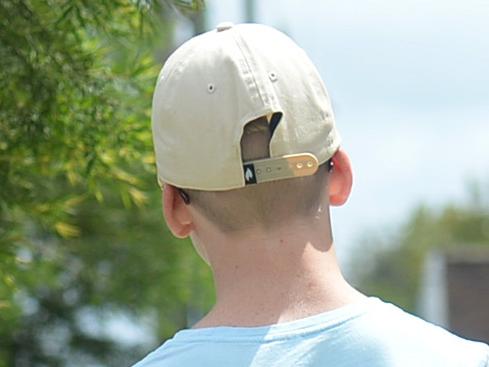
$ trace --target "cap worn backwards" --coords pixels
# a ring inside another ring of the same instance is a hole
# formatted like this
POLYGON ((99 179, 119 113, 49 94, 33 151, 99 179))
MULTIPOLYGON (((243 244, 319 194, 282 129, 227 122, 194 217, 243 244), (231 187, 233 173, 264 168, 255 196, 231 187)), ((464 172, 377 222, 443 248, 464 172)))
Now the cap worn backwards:
POLYGON ((316 171, 318 165, 327 161, 339 147, 340 139, 335 127, 332 108, 326 89, 316 69, 304 51, 283 33, 265 25, 222 23, 214 30, 195 37, 186 42, 170 56, 159 75, 153 98, 152 122, 159 183, 165 182, 178 187, 211 191, 228 190, 262 182, 312 174, 316 171), (242 162, 240 143, 244 127, 248 122, 266 115, 273 134, 269 145, 270 158, 251 162, 242 162))

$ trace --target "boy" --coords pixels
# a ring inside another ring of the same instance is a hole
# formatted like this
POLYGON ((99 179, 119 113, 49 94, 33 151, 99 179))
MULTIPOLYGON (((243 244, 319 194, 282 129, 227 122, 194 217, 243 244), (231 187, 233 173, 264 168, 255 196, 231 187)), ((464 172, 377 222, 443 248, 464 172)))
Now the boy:
POLYGON ((348 198, 352 184, 352 170, 347 154, 341 148, 328 95, 317 71, 302 49, 282 33, 263 25, 222 23, 215 30, 196 37, 184 44, 168 59, 158 79, 153 101, 153 130, 159 181, 162 187, 165 219, 174 235, 181 238, 190 237, 200 256, 211 266, 215 280, 217 300, 210 312, 191 329, 182 330, 139 363, 138 367, 175 366, 325 366, 400 367, 404 366, 487 367, 489 355, 488 345, 462 339, 378 299, 365 296, 350 286, 343 277, 336 259, 330 221, 330 205, 342 205, 348 198))

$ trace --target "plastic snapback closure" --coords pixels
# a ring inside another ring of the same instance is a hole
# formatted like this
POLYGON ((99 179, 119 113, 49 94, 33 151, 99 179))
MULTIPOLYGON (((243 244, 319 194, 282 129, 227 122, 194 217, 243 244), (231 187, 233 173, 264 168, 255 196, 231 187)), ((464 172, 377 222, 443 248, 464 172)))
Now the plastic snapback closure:
POLYGON ((244 162, 243 167, 245 185, 255 184, 272 181, 296 177, 307 176, 313 175, 317 170, 319 165, 318 160, 313 154, 307 153, 287 155, 276 158, 270 158, 244 162))

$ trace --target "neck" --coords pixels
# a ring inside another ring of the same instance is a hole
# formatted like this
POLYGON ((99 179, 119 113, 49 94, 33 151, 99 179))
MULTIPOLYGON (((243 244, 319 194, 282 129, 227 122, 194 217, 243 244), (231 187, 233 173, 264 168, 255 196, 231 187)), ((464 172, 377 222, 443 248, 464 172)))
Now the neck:
POLYGON ((349 285, 342 276, 336 257, 329 227, 320 225, 325 222, 316 219, 306 224, 298 223, 266 233, 250 233, 231 237, 220 234, 213 238, 211 244, 207 246, 213 272, 216 289, 216 304, 206 317, 193 327, 205 327, 222 325, 235 326, 258 326, 294 320, 330 310, 359 300, 364 297, 349 285))

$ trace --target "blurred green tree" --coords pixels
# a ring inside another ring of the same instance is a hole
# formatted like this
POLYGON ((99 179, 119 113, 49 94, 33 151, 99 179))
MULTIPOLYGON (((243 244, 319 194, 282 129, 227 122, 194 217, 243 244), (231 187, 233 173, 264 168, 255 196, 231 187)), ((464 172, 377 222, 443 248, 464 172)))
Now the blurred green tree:
POLYGON ((469 195, 467 201, 462 204, 449 204, 437 209, 431 209, 422 205, 412 212, 409 218, 401 227, 396 229, 395 234, 367 234, 356 248, 352 261, 354 283, 366 293, 376 295, 393 302, 416 314, 416 306, 425 258, 430 250, 464 246, 489 246, 489 201, 487 197, 488 193, 481 189, 479 185, 474 183, 469 185, 469 195))
MULTIPOLYGON (((0 366, 85 365, 92 363, 107 365, 127 364, 141 356, 141 344, 131 349, 103 330, 107 317, 120 311, 127 315, 149 315, 158 338, 168 337, 178 328, 186 326, 186 304, 199 302, 190 291, 209 286, 209 273, 188 246, 178 246, 165 229, 161 220, 160 195, 155 183, 149 117, 152 91, 160 66, 154 59, 163 60, 171 46, 174 19, 171 7, 178 7, 189 14, 202 9, 202 1, 100 1, 8 0, 0 2, 0 335, 0 366), (93 332, 97 325, 102 327, 102 332, 93 332), (203 279, 196 285, 194 279, 203 279)), ((203 293, 202 302, 208 305, 208 301, 203 293)))

